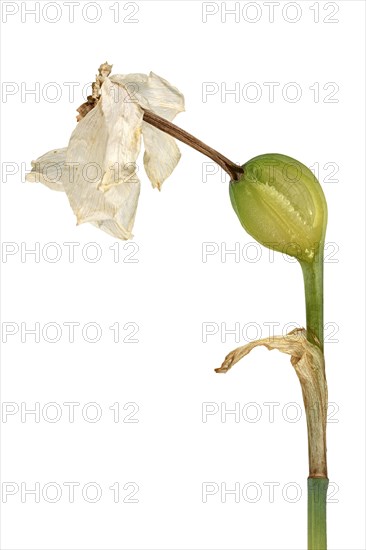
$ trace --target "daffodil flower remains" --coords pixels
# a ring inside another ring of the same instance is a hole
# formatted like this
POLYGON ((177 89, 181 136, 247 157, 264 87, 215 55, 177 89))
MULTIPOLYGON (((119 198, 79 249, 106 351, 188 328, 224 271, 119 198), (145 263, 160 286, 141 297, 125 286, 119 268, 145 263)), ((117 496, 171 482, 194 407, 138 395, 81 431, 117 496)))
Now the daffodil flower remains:
POLYGON ((141 135, 144 143, 144 167, 153 187, 160 189, 162 184, 175 168, 180 158, 180 153, 174 138, 143 120, 144 108, 169 121, 184 110, 184 98, 178 89, 162 78, 152 72, 148 75, 140 74, 116 75, 108 76, 112 66, 103 63, 93 87, 93 95, 88 98, 88 102, 79 108, 78 123, 70 138, 68 147, 50 151, 32 163, 32 170, 27 177, 27 181, 38 181, 53 189, 65 192, 79 224, 89 222, 120 239, 131 238, 140 190, 140 182, 136 173, 136 160, 140 152, 141 135))

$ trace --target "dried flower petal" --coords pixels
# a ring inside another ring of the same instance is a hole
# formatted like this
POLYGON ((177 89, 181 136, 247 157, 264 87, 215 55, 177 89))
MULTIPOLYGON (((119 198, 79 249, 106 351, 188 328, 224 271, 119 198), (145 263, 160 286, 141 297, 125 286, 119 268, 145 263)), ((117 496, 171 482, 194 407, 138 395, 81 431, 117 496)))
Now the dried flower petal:
MULTIPOLYGON (((137 101, 141 107, 152 111, 170 121, 180 112, 184 111, 184 97, 179 90, 164 79, 151 72, 147 75, 138 73, 123 75, 115 75, 111 77, 112 82, 122 83, 128 91, 132 102, 137 101)), ((172 137, 151 125, 143 122, 142 130, 145 150, 144 157, 144 167, 153 187, 160 189, 162 184, 172 172, 176 166, 181 156, 178 146, 172 137)))
POLYGON ((142 107, 151 110, 160 116, 170 121, 174 119, 176 115, 184 110, 184 96, 177 88, 173 86, 166 80, 152 72, 148 75, 137 73, 133 73, 125 75, 119 74, 110 76, 111 81, 124 85, 129 93, 131 101, 136 102, 142 107))
POLYGON ((135 161, 140 151, 140 137, 143 113, 138 104, 127 101, 128 95, 124 87, 116 84, 105 78, 102 88, 102 96, 96 107, 77 125, 71 137, 67 151, 66 162, 70 169, 70 177, 64 181, 64 187, 79 224, 86 222, 94 222, 101 228, 122 239, 130 238, 138 200, 140 184, 135 172, 135 161))
POLYGON ((108 76, 111 66, 106 63, 99 68, 99 74, 93 86, 93 93, 79 109, 78 124, 71 136, 68 148, 50 151, 32 163, 32 170, 27 176, 27 181, 38 181, 53 189, 65 191, 79 223, 90 222, 121 240, 131 238, 141 184, 136 175, 136 160, 139 154, 142 132, 145 148, 144 163, 147 174, 154 187, 160 188, 162 183, 172 172, 180 158, 180 152, 173 138, 143 121, 143 109, 148 109, 169 120, 184 109, 184 99, 182 94, 165 80, 153 73, 108 76))
POLYGON ((63 148, 61 149, 54 149, 44 154, 35 161, 32 161, 32 170, 27 175, 26 179, 30 182, 38 182, 42 183, 53 190, 60 191, 64 191, 62 179, 66 157, 67 148, 63 148))
POLYGON ((276 349, 291 356, 291 363, 295 370, 301 385, 307 421, 309 444, 310 477, 327 477, 326 462, 326 435, 327 399, 327 386, 325 372, 324 356, 318 346, 312 344, 307 340, 305 329, 297 329, 284 336, 276 336, 255 341, 234 350, 227 355, 221 367, 214 370, 218 373, 226 373, 236 363, 256 347, 264 345, 269 350, 276 349))
POLYGON ((174 170, 181 156, 179 149, 175 141, 172 137, 149 124, 143 122, 142 126, 142 130, 145 150, 143 158, 145 170, 154 188, 161 189, 162 184, 174 170))

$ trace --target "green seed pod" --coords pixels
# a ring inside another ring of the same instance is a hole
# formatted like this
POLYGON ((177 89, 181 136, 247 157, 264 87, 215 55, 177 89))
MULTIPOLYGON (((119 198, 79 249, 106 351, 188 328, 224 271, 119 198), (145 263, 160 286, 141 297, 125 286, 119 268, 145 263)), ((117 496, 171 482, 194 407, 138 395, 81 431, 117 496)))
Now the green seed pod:
POLYGON ((230 181, 230 196, 233 207, 242 225, 248 233, 263 245, 295 257, 300 261, 309 263, 313 262, 316 253, 321 245, 323 248, 327 221, 327 206, 323 191, 318 181, 309 168, 293 158, 279 154, 264 154, 254 158, 243 165, 244 172, 239 181, 230 181))

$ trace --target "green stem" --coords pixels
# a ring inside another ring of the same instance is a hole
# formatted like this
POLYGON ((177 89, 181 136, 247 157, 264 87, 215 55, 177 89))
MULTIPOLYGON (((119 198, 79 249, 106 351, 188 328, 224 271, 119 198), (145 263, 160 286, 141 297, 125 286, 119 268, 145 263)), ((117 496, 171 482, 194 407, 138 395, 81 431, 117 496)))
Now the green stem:
POLYGON ((308 478, 308 550, 326 550, 327 546, 326 529, 326 504, 328 483, 329 483, 327 478, 308 478))
POLYGON ((302 267, 305 291, 306 311, 307 334, 307 338, 310 342, 319 346, 322 351, 324 347, 323 314, 323 250, 325 250, 321 242, 319 248, 315 255, 314 261, 310 263, 306 262, 300 262, 302 267))
MULTIPOLYGON (((305 291, 307 334, 307 339, 312 343, 318 346, 323 353, 324 346, 323 303, 323 253, 324 247, 322 242, 319 247, 312 263, 301 262, 305 291)), ((308 479, 308 550, 327 550, 326 498, 327 500, 327 490, 329 482, 326 472, 326 457, 324 455, 325 471, 322 477, 312 477, 312 464, 310 464, 310 476, 308 479)), ((326 455, 326 449, 323 454, 326 455)))

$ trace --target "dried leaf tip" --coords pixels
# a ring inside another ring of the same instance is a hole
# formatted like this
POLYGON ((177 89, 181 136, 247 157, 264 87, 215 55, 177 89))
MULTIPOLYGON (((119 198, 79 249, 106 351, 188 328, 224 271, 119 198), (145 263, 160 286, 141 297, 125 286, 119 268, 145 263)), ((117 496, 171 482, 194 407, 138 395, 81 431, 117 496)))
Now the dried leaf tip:
POLYGON ((226 357, 220 368, 214 370, 219 373, 226 373, 236 363, 257 346, 264 346, 270 350, 276 349, 291 356, 291 363, 295 370, 301 386, 307 421, 309 452, 309 477, 327 477, 326 449, 326 431, 327 409, 328 403, 324 356, 320 348, 307 340, 305 329, 296 329, 285 336, 276 336, 251 342, 230 352, 226 357))

